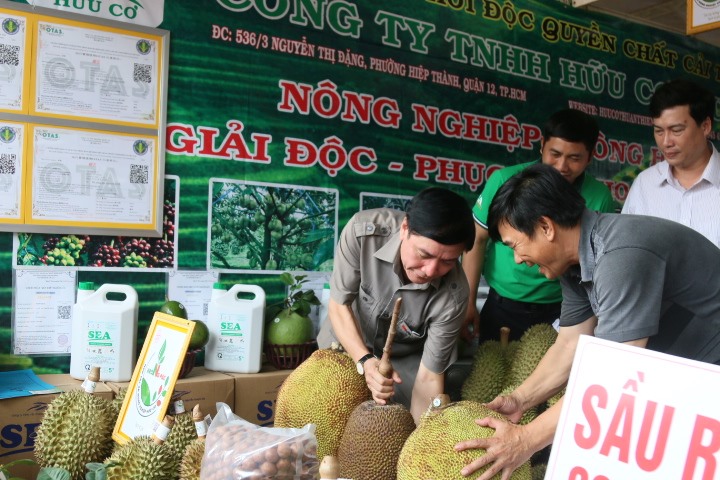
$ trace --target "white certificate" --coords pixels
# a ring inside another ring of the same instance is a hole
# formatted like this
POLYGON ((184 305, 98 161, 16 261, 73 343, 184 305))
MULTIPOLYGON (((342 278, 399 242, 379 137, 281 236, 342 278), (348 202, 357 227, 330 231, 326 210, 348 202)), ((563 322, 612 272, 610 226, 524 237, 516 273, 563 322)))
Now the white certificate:
POLYGON ((186 309, 189 320, 200 320, 207 323, 208 308, 212 293, 213 284, 219 280, 219 273, 214 271, 186 270, 175 270, 168 273, 168 291, 167 295, 169 299, 179 301, 186 309))
POLYGON ((35 126, 33 130, 32 187, 31 218, 25 221, 79 221, 116 223, 146 224, 151 223, 155 181, 155 138, 114 134, 82 130, 35 126))
POLYGON ((71 327, 71 310, 75 301, 76 271, 63 269, 41 270, 25 270, 19 269, 15 271, 14 300, 14 354, 22 355, 33 354, 54 354, 70 352, 71 327))
POLYGON ((0 123, 0 219, 22 219, 22 213, 20 208, 22 191, 22 170, 24 136, 25 130, 23 124, 0 123))
POLYGON ((157 110, 159 66, 158 40, 119 33, 110 30, 83 28, 73 25, 39 20, 37 32, 35 112, 39 114, 67 115, 151 125, 155 125, 159 119, 157 110))
POLYGON ((0 110, 22 111, 23 81, 25 65, 27 22, 26 18, 5 10, 0 10, 0 110))

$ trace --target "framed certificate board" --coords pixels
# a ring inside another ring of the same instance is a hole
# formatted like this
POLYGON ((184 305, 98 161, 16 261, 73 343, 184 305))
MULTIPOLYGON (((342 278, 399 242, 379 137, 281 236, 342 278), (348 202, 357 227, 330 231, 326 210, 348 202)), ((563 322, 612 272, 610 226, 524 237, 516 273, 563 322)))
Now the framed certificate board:
POLYGON ((11 231, 73 233, 81 231, 89 234, 161 236, 167 91, 169 31, 132 25, 0 0, 0 48, 12 74, 0 76, 0 153, 6 161, 0 161, 0 230, 11 231))
POLYGON ((163 419, 171 400, 172 395, 187 349, 194 326, 194 322, 158 312, 154 315, 119 414, 112 436, 117 443, 124 444, 138 436, 152 434, 155 427, 163 419))

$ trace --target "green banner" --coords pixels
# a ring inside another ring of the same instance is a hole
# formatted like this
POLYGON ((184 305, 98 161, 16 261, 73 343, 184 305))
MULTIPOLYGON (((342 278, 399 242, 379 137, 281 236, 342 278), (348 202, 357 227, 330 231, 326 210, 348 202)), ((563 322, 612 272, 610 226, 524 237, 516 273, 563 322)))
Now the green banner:
MULTIPOLYGON (((343 225, 357 209, 388 205, 400 208, 416 192, 433 184, 450 188, 473 203, 493 170, 538 158, 542 124, 553 111, 569 107, 581 109, 596 117, 602 132, 589 172, 608 184, 618 205, 624 201, 632 180, 643 167, 660 160, 647 113, 649 98, 659 83, 682 75, 714 89, 720 78, 720 61, 715 48, 695 40, 549 1, 439 0, 376 1, 320 0, 174 0, 167 2, 161 27, 171 32, 165 173, 177 177, 178 202, 175 206, 178 253, 173 265, 185 269, 217 269, 243 282, 258 284, 273 294, 282 289, 276 275, 282 271, 331 271, 333 246, 343 225)), ((96 263, 95 269, 78 273, 81 280, 132 284, 138 288, 141 304, 140 343, 155 309, 163 300, 166 281, 158 268, 168 264, 130 264, 128 274, 96 263)), ((5 369, 28 361, 8 355, 11 335, 11 267, 23 265, 21 252, 14 250, 12 233, 0 235, 0 253, 5 274, 0 276, 0 335, 5 369)), ((33 366, 65 371, 67 358, 35 358, 33 366)), ((68 10, 88 14, 86 2, 65 1, 68 10)), ((36 256, 41 257, 44 243, 36 240, 36 256)))

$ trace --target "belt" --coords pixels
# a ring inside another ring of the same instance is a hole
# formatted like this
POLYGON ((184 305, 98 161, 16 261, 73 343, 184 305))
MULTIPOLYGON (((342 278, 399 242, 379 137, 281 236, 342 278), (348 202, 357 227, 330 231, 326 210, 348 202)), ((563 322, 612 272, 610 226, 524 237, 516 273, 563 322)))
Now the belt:
POLYGON ((561 302, 549 303, 537 303, 517 301, 499 295, 494 289, 489 288, 488 298, 492 298, 493 301, 511 307, 535 311, 549 311, 559 309, 561 306, 561 302))

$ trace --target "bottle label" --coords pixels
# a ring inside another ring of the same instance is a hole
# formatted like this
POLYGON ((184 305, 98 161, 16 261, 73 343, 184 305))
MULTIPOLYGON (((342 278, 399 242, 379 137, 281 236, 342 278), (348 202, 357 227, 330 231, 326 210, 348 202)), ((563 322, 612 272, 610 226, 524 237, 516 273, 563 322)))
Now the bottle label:
POLYGON ((196 430, 198 437, 203 437, 207 435, 207 431, 208 431, 207 425, 204 420, 202 421, 195 422, 194 421, 196 430))
POLYGON ((154 431, 154 436, 160 440, 165 441, 171 429, 160 423, 158 423, 155 428, 154 431))
POLYGON ((85 379, 82 384, 82 386, 83 390, 87 393, 94 393, 96 389, 97 383, 88 379, 85 379))

